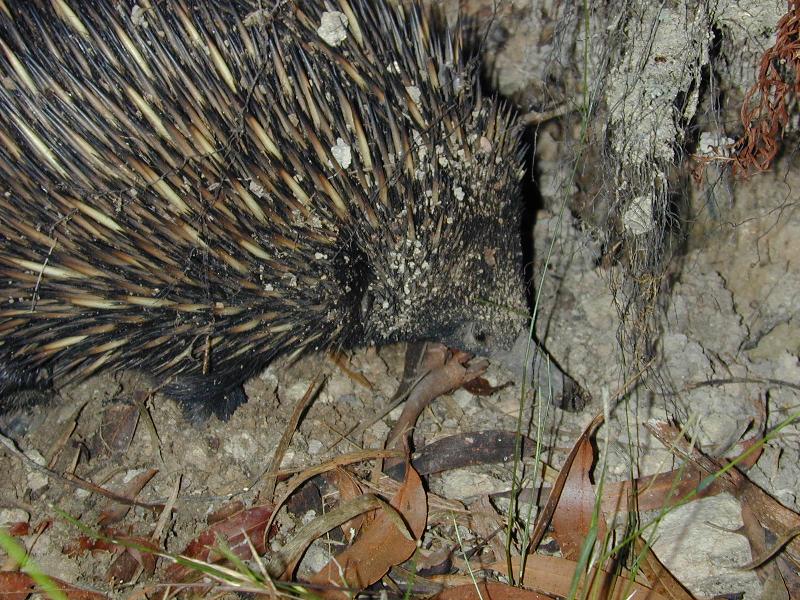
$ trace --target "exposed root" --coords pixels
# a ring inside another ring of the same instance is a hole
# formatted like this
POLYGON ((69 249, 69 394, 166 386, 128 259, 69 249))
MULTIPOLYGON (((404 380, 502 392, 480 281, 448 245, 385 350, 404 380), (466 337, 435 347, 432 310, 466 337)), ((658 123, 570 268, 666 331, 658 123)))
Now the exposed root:
POLYGON ((789 106, 792 99, 800 98, 800 0, 788 0, 788 11, 777 24, 777 38, 775 44, 762 55, 756 82, 745 95, 741 111, 741 118, 744 128, 743 136, 732 145, 733 173, 744 178, 755 172, 768 171, 780 147, 780 141, 789 121, 789 106))

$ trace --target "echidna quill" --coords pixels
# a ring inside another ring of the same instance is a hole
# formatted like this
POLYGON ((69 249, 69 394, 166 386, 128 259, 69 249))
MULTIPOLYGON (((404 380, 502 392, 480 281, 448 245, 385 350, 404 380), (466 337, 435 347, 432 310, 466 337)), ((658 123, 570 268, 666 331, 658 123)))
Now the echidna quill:
POLYGON ((260 10, 260 2, 63 0, 0 1, 0 177, 0 275, 4 305, 0 311, 0 407, 10 407, 14 390, 62 385, 108 369, 132 369, 149 374, 174 399, 227 416, 243 400, 242 383, 279 354, 409 340, 438 340, 470 351, 507 350, 526 326, 521 264, 518 183, 522 173, 518 131, 511 110, 480 92, 477 63, 464 47, 462 36, 420 3, 385 0, 285 0, 260 10))

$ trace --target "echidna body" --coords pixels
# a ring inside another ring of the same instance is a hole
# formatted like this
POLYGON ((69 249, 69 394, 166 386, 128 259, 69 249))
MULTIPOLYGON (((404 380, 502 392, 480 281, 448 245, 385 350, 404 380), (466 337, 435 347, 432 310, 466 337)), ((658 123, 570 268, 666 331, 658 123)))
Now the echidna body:
POLYGON ((461 35, 419 4, 384 0, 291 0, 269 12, 248 1, 146 2, 47 0, 0 2, 0 298, 0 393, 80 379, 100 370, 127 368, 150 373, 174 398, 204 402, 224 416, 236 405, 241 384, 278 354, 405 340, 436 339, 476 351, 481 332, 501 347, 511 342, 524 323, 517 184, 522 173, 517 131, 511 114, 496 100, 481 94, 474 60, 464 51, 461 35))

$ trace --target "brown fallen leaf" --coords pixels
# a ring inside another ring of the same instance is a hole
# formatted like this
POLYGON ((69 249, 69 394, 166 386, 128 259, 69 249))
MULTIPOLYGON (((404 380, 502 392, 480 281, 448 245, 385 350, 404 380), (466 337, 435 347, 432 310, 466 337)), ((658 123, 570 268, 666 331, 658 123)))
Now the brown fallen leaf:
POLYGON ((136 405, 128 403, 115 403, 103 410, 103 417, 97 435, 93 438, 91 446, 94 454, 110 455, 120 455, 125 453, 130 445, 138 425, 140 413, 136 405))
POLYGON ((743 526, 735 532, 746 536, 751 548, 752 559, 748 564, 738 567, 743 570, 754 569, 764 585, 764 591, 761 597, 779 600, 786 598, 796 599, 800 597, 800 575, 785 556, 780 555, 780 551, 790 538, 800 534, 800 530, 796 528, 791 530, 781 538, 771 541, 768 547, 764 529, 758 521, 755 514, 745 502, 741 506, 743 526))
MULTIPOLYGON (((355 477, 350 472, 340 467, 329 473, 329 480, 332 481, 339 492, 339 502, 342 503, 352 500, 364 493, 364 491, 355 477)), ((365 515, 361 514, 356 517, 347 521, 341 526, 342 531, 346 538, 352 540, 359 532, 365 520, 365 515)))
MULTIPOLYGON (((498 430, 484 430, 486 431, 467 432, 441 438, 421 448, 412 461, 412 465, 420 475, 424 476, 449 470, 482 464, 504 464, 513 459, 517 441, 517 432, 498 430)), ((523 457, 534 456, 538 444, 531 437, 521 435, 523 457)), ((396 479, 402 479, 404 462, 385 470, 386 474, 396 479)), ((540 448, 546 449, 547 445, 540 448)))
MULTIPOLYGON (((42 589, 27 573, 6 571, 8 572, 0 572, 0 596, 5 600, 24 600, 34 593, 44 595, 42 589)), ((70 600, 107 600, 110 596, 96 592, 79 588, 56 578, 49 577, 54 586, 70 600)))
MULTIPOLYGON (((641 512, 652 510, 663 510, 675 505, 688 494, 696 491, 702 479, 699 470, 689 464, 681 468, 659 474, 643 476, 631 481, 613 482, 608 482, 604 484, 602 507, 607 516, 628 510, 628 500, 633 498, 635 509, 641 512)), ((698 498, 708 497, 719 493, 723 490, 717 485, 710 485, 697 494, 698 498)))
POLYGON ((510 381, 497 386, 492 386, 484 377, 477 377, 465 383, 462 387, 473 395, 487 397, 492 395, 514 384, 510 381))
POLYGON ((405 451, 399 450, 367 449, 337 456, 332 459, 305 469, 298 473, 287 483, 281 496, 274 504, 275 510, 267 525, 267 529, 270 529, 280 510, 301 486, 307 481, 318 475, 328 472, 338 467, 374 459, 392 458, 405 456, 405 451))
POLYGON ((385 501, 372 494, 364 494, 356 498, 339 503, 336 507, 325 512, 293 532, 292 537, 276 552, 272 553, 267 566, 267 572, 276 579, 290 580, 305 552, 312 543, 326 533, 359 515, 367 514, 378 509, 387 509, 395 513, 394 509, 387 505, 385 501))
MULTIPOLYGON (((412 389, 404 405, 401 415, 387 436, 385 447, 390 448, 402 447, 404 438, 408 431, 412 430, 419 416, 427 405, 437 397, 461 386, 482 374, 489 364, 484 361, 468 363, 472 355, 459 351, 453 351, 447 353, 441 365, 430 370, 412 389)), ((438 348, 434 348, 432 352, 439 356, 440 352, 438 348)), ((393 464, 386 460, 386 469, 393 464)))
MULTIPOLYGON (((522 580, 523 584, 526 588, 565 598, 569 595, 574 575, 579 563, 560 557, 533 554, 526 557, 522 580)), ((624 571, 619 576, 604 570, 593 569, 589 574, 591 584, 589 590, 585 590, 579 585, 577 598, 596 598, 606 600, 672 600, 647 587, 630 579, 630 574, 624 571)), ((506 574, 506 561, 500 561, 487 565, 482 567, 506 574)), ((511 564, 515 571, 519 570, 519 557, 512 557, 511 564)), ((477 564, 473 569, 480 568, 477 564)))
POLYGON ((326 599, 342 599, 351 597, 349 591, 334 588, 362 589, 383 577, 390 568, 407 560, 416 550, 416 540, 421 537, 427 523, 427 507, 426 494, 419 476, 410 466, 406 471, 406 477, 400 489, 390 502, 405 522, 413 538, 399 527, 395 517, 384 510, 379 511, 374 520, 365 525, 353 544, 335 557, 308 582, 325 589, 317 594, 326 599))
POLYGON ((472 503, 469 507, 470 529, 479 535, 487 546, 491 549, 496 560, 498 560, 505 555, 505 525, 503 517, 500 516, 487 495, 481 495, 478 500, 472 503))
POLYGON ((526 551, 532 553, 537 549, 544 535, 556 509, 561 494, 571 467, 576 457, 582 449, 581 445, 583 440, 588 440, 593 433, 603 420, 603 414, 598 414, 589 424, 583 432, 567 457, 561 471, 558 476, 548 498, 547 502, 538 517, 526 551))
MULTIPOLYGON (((589 476, 594 459, 594 453, 588 428, 586 433, 580 437, 571 453, 574 459, 562 468, 567 471, 559 500, 552 518, 553 536, 557 541, 565 559, 577 560, 583 545, 591 529, 596 500, 595 491, 589 476)), ((605 525, 605 520, 601 514, 596 524, 599 530, 597 539, 603 540, 605 525)))
POLYGON ((213 512, 208 515, 206 522, 211 525, 229 518, 235 514, 245 509, 246 507, 243 501, 239 500, 234 500, 216 508, 213 512))
MULTIPOLYGON (((700 485, 701 490, 708 484, 716 484, 750 506, 761 525, 781 538, 785 538, 791 530, 800 527, 800 515, 778 502, 758 486, 752 483, 735 465, 727 461, 723 464, 704 455, 683 437, 679 428, 668 422, 650 419, 644 426, 663 444, 678 456, 689 460, 706 474, 700 485)), ((800 567, 800 538, 795 537, 789 540, 784 549, 786 557, 793 562, 796 568, 800 567)))
POLYGON ((694 596, 680 583, 655 555, 650 547, 645 550, 645 543, 640 536, 634 539, 634 547, 636 555, 642 557, 638 564, 641 572, 647 580, 653 591, 670 600, 693 600, 694 596))
POLYGON ((117 546, 121 549, 107 570, 105 579, 113 584, 128 583, 134 580, 140 572, 150 577, 155 571, 157 554, 160 550, 152 541, 146 538, 139 538, 130 537, 119 540, 125 542, 131 545, 117 546))
POLYGON ((542 594, 534 591, 499 583, 487 582, 481 582, 476 585, 464 585, 450 588, 436 595, 433 600, 554 600, 553 596, 542 594))
MULTIPOLYGON (((181 554, 190 558, 207 562, 213 562, 220 559, 213 551, 219 539, 224 540, 231 552, 240 558, 245 559, 250 558, 252 553, 249 542, 253 544, 257 553, 262 554, 266 551, 267 525, 273 512, 273 505, 260 505, 234 514, 224 520, 215 523, 190 542, 181 554)), ((164 575, 164 580, 170 582, 182 582, 189 581, 198 575, 196 570, 178 564, 174 564, 169 566, 164 575)))
POLYGON ((24 573, 16 572, 0 572, 0 595, 9 600, 25 600, 28 596, 34 592, 37 586, 30 576, 24 573))
MULTIPOLYGON (((117 491, 118 496, 129 498, 133 501, 139 493, 150 480, 158 473, 158 469, 148 469, 139 473, 126 483, 121 490, 117 491)), ((121 521, 129 511, 131 507, 131 504, 112 503, 105 508, 98 519, 98 525, 104 526, 121 521)))
POLYGON ((120 547, 111 540, 117 537, 123 537, 128 534, 111 529, 103 529, 102 533, 104 537, 93 537, 82 535, 72 539, 63 545, 62 552, 68 557, 75 558, 89 552, 93 554, 106 553, 114 554, 119 551, 120 547))
MULTIPOLYGON (((724 491, 722 487, 716 483, 703 487, 702 491, 696 492, 702 480, 699 470, 690 465, 681 468, 659 474, 643 476, 635 479, 618 482, 604 482, 601 504, 603 512, 608 516, 626 512, 629 498, 634 500, 635 509, 639 511, 662 510, 675 505, 690 493, 696 493, 697 498, 712 496, 724 491)), ((541 488, 524 488, 519 497, 519 502, 535 502, 537 507, 541 507, 546 504, 552 490, 548 485, 541 488)), ((510 496, 510 491, 489 494, 491 498, 506 498, 510 496)))
POLYGON ((14 521, 3 524, 3 526, 8 534, 14 537, 24 536, 28 535, 31 531, 30 523, 23 521, 14 521))

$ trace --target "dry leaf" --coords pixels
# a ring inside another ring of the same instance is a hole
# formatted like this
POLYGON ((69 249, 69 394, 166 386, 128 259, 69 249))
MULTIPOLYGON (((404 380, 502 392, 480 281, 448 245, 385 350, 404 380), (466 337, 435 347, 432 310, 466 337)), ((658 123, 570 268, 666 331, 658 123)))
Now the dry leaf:
MULTIPOLYGON (((208 528, 188 544, 186 548, 181 554, 190 558, 208 562, 220 559, 211 552, 217 544, 218 539, 223 539, 231 551, 237 556, 243 559, 248 559, 252 555, 248 539, 252 543, 259 554, 263 554, 266 550, 267 525, 272 515, 273 509, 272 505, 261 505, 237 513, 222 521, 216 523, 208 528)), ((182 582, 197 575, 195 570, 174 563, 166 571, 164 580, 172 582, 182 582)))
POLYGON ((127 546, 123 546, 121 551, 114 559, 106 572, 106 580, 115 584, 131 582, 140 570, 150 577, 155 571, 158 548, 150 539, 127 537, 119 540, 134 544, 142 549, 127 546))
POLYGON ((572 464, 581 448, 581 444, 583 440, 588 440, 595 430, 603 422, 603 415, 599 413, 590 423, 581 435, 573 448, 570 452, 558 476, 550 494, 547 502, 537 519, 535 527, 530 539, 529 549, 532 553, 537 548, 551 520, 555 510, 572 464))
MULTIPOLYGON (((403 518, 414 539, 409 539, 408 532, 398 528, 395 518, 382 509, 375 518, 362 529, 361 533, 352 545, 335 557, 318 573, 309 582, 324 587, 342 587, 360 590, 380 579, 391 567, 407 560, 416 551, 416 543, 415 539, 419 539, 424 531, 427 520, 427 506, 426 495, 419 475, 409 466, 406 471, 406 478, 398 493, 391 499, 391 504, 403 518)), ((343 590, 330 589, 317 593, 323 598, 331 599, 350 598, 349 592, 343 590)))
MULTIPOLYGON (((525 586, 544 593, 565 597, 569 595, 574 573, 578 567, 577 562, 558 557, 535 554, 527 556, 522 581, 525 586)), ((671 600, 643 585, 630 580, 630 574, 625 572, 618 576, 606 571, 595 571, 591 571, 592 581, 591 589, 584 593, 579 585, 577 598, 596 598, 606 600, 671 600)), ((484 567, 506 574, 507 565, 505 561, 500 561, 484 567)), ((519 557, 512 557, 512 569, 519 570, 519 557)))
MULTIPOLYGON (((694 596, 686 589, 658 559, 649 547, 643 558, 638 564, 641 572, 646 578, 654 592, 661 594, 665 598, 672 600, 694 600, 694 596)), ((644 541, 638 536, 633 543, 637 557, 641 555, 645 547, 644 541)))
MULTIPOLYGON (((342 468, 338 468, 330 473, 330 478, 339 492, 339 502, 342 503, 352 500, 363 494, 364 492, 357 480, 350 472, 342 468)), ((348 540, 352 540, 360 530, 364 521, 364 516, 363 514, 349 520, 341 525, 342 531, 348 540)))
MULTIPOLYGON (((139 473, 125 484, 122 489, 117 492, 118 496, 135 500, 136 497, 146 484, 158 473, 158 469, 148 469, 139 473)), ((98 525, 104 526, 121 521, 129 511, 131 507, 130 504, 111 503, 107 508, 103 510, 98 520, 98 525)))
POLYGON ((448 589, 435 596, 433 600, 553 600, 553 596, 545 595, 530 590, 498 583, 482 582, 475 585, 464 585, 448 589))
MULTIPOLYGON (((594 457, 593 449, 588 435, 581 435, 573 451, 574 459, 564 467, 567 471, 560 499, 552 519, 553 537, 557 540, 563 557, 572 560, 577 560, 592 525, 592 517, 595 510, 595 496, 594 489, 589 477, 594 457)), ((602 514, 597 526, 605 525, 602 514)))
MULTIPOLYGON (((28 574, 19 572, 0 572, 0 596, 5 600, 24 600, 33 593, 41 594, 42 590, 28 574)), ((58 579, 50 577, 50 581, 70 600, 108 600, 108 596, 97 592, 81 589, 58 579)))

